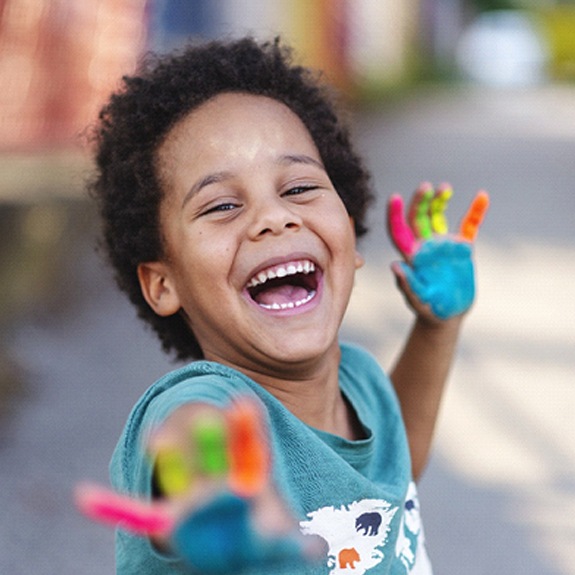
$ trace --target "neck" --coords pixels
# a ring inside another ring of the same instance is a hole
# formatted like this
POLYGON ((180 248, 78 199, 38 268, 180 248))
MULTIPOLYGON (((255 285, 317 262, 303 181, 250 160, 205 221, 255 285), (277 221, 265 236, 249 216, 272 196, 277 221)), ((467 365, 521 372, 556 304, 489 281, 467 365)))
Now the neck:
POLYGON ((351 407, 343 396, 339 387, 339 373, 340 351, 338 346, 324 358, 312 366, 308 366, 304 369, 290 370, 282 370, 280 378, 275 370, 273 374, 256 372, 251 370, 241 369, 244 373, 261 385, 285 406, 290 412, 304 423, 319 430, 331 433, 351 440, 358 439, 361 435, 360 425, 351 407))
POLYGON ((356 414, 338 389, 331 392, 317 393, 313 383, 307 382, 305 390, 269 390, 272 394, 282 402, 289 411, 304 423, 316 429, 336 435, 351 440, 362 438, 361 426, 357 420, 356 414))

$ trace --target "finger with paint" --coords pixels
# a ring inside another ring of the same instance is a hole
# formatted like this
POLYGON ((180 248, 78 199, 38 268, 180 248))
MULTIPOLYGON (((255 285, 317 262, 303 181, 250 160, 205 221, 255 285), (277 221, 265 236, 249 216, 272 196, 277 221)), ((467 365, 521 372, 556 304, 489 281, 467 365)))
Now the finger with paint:
POLYGON ((230 465, 229 484, 233 492, 243 497, 250 497, 261 491, 267 481, 270 461, 267 442, 265 438, 260 412, 254 403, 246 400, 236 402, 228 412, 230 465))
POLYGON ((396 194, 389 199, 387 214, 388 232, 396 248, 405 259, 409 260, 418 247, 418 243, 413 232, 405 218, 403 199, 400 195, 396 194))
POLYGON ((191 463, 184 453, 179 448, 173 447, 163 447, 158 450, 155 457, 155 478, 161 493, 171 497, 183 495, 189 491, 193 482, 193 473, 191 463))
POLYGON ((153 456, 156 482, 161 492, 169 497, 182 495, 191 489, 197 480, 223 480, 233 492, 242 497, 252 497, 266 484, 269 472, 269 458, 267 441, 261 415, 257 406, 251 400, 243 399, 234 402, 230 408, 223 413, 206 412, 195 415, 190 428, 188 448, 184 450, 182 446, 166 442, 166 438, 155 442, 153 456))
POLYGON ((185 423, 186 433, 177 437, 172 429, 169 433, 159 431, 152 435, 152 441, 150 447, 150 455, 154 468, 154 480, 161 493, 168 497, 186 497, 190 494, 198 480, 225 478, 229 466, 227 451, 227 429, 224 415, 203 411, 191 417, 191 423, 185 423))
POLYGON ((488 193, 482 190, 477 193, 461 223, 459 234, 461 238, 472 243, 474 241, 481 225, 487 212, 490 202, 488 193))
POLYGON ((435 194, 432 184, 428 182, 424 182, 419 186, 414 195, 410 205, 408 217, 411 229, 414 231, 417 238, 423 240, 429 240, 433 235, 430 214, 432 201, 435 194))
POLYGON ((448 232, 448 222, 445 214, 449 201, 452 197, 453 191, 449 184, 442 184, 436 192, 431 202, 430 209, 431 226, 434 233, 440 235, 446 235, 448 232))
POLYGON ((121 495, 110 489, 87 483, 82 483, 77 486, 74 493, 75 504, 80 511, 91 520, 114 527, 119 527, 136 535, 154 537, 167 537, 173 531, 176 521, 172 513, 163 505, 159 503, 150 503, 138 500, 127 496, 121 495))
POLYGON ((196 468, 199 473, 209 477, 220 477, 225 475, 229 468, 228 454, 227 449, 228 433, 225 422, 222 417, 206 414, 197 419, 192 430, 192 439, 196 448, 196 468))

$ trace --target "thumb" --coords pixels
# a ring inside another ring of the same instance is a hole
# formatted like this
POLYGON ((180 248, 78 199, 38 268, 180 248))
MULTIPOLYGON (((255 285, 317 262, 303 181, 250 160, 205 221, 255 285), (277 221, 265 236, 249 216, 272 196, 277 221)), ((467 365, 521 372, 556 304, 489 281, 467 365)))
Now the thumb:
POLYGON ((391 269, 395 277, 398 288, 404 297, 407 303, 415 313, 416 315, 429 320, 435 320, 434 315, 429 305, 426 301, 425 297, 428 291, 425 285, 418 279, 410 266, 404 262, 396 261, 391 264, 391 269))
POLYGON ((409 301, 414 300, 424 300, 427 290, 426 286, 419 280, 411 267, 404 262, 396 261, 391 264, 391 268, 396 280, 396 283, 401 292, 407 297, 409 301))

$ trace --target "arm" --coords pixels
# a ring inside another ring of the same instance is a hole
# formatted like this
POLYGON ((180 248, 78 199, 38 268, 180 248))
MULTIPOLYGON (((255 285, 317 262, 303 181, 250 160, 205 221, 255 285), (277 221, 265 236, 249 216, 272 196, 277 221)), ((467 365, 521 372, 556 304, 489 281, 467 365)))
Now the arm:
POLYGON ((448 236, 444 212, 452 192, 449 186, 443 185, 435 192, 430 184, 422 184, 416 193, 409 210, 409 223, 404 219, 402 199, 395 195, 390 201, 388 212, 388 228, 395 245, 405 260, 392 266, 399 288, 416 315, 416 319, 405 345, 391 373, 391 378, 399 398, 408 436, 412 462, 412 471, 415 481, 420 478, 428 459, 439 409, 445 386, 454 357, 464 315, 473 303, 475 293, 474 270, 471 246, 488 206, 488 198, 484 191, 477 195, 464 219, 456 236, 448 236))
POLYGON ((460 316, 441 323, 433 324, 417 318, 412 328, 406 343, 391 373, 391 378, 399 399, 408 437, 412 462, 412 472, 414 480, 418 481, 426 466, 430 451, 436 422, 444 389, 454 357, 462 320, 460 316))

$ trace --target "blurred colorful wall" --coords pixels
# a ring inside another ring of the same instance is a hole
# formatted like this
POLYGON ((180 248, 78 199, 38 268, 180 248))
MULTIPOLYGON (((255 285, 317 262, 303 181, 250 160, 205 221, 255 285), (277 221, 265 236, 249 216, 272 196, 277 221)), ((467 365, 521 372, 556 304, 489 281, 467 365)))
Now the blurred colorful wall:
POLYGON ((413 77, 432 76, 435 68, 452 63, 458 36, 479 12, 503 7, 529 5, 534 16, 538 17, 551 55, 550 76, 567 80, 575 78, 575 9, 564 2, 546 0, 543 10, 527 0, 180 0, 0 0, 0 152, 40 151, 71 148, 78 145, 78 136, 95 117, 99 108, 124 74, 132 71, 144 50, 167 51, 192 38, 220 38, 251 34, 262 39, 280 35, 295 48, 304 63, 323 70, 327 78, 352 99, 377 98, 413 77))
POLYGON ((151 7, 151 44, 156 49, 167 50, 191 35, 213 38, 250 34, 260 38, 268 38, 279 35, 294 48, 305 64, 323 70, 330 81, 352 95, 358 91, 389 85, 398 81, 407 72, 414 51, 417 47, 420 24, 420 0, 278 0, 271 2, 264 0, 218 0, 210 2, 203 0, 156 0, 151 7))
POLYGON ((143 45, 146 29, 144 0, 0 0, 0 149, 4 151, 74 145, 74 138, 95 114, 124 71, 133 67, 143 45))
POLYGON ((35 151, 76 146, 78 135, 96 116, 98 110, 124 73, 131 72, 144 49, 166 51, 193 37, 210 38, 236 36, 247 33, 267 39, 279 34, 295 47, 305 63, 324 70, 330 80, 350 93, 360 86, 387 84, 398 80, 404 72, 417 27, 417 0, 177 0, 0 0, 0 151, 8 152, 35 151))

